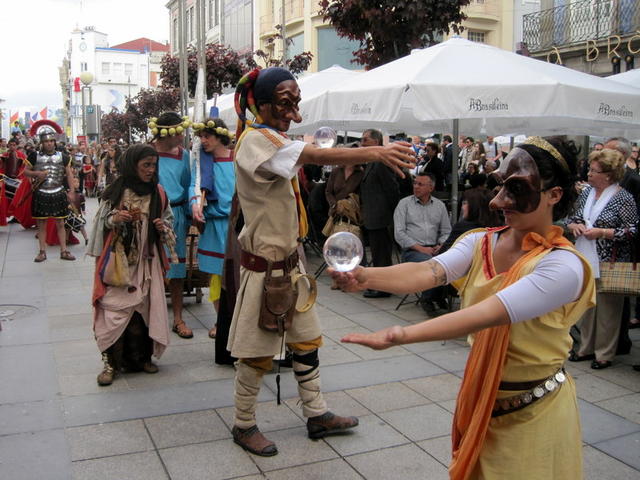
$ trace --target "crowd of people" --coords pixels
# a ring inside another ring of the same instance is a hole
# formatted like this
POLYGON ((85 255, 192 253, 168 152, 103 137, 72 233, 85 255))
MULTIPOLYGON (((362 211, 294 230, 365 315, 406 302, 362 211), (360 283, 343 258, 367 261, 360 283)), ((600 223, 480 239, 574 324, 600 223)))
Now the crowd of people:
POLYGON ((126 372, 155 373, 172 331, 186 340, 194 335, 183 319, 184 280, 190 267, 209 275, 209 297, 220 320, 208 336, 222 340, 235 365, 233 440, 244 449, 262 457, 278 454, 277 446, 257 428, 255 414, 262 378, 285 345, 289 352, 310 439, 355 428, 359 419, 332 414, 321 394, 319 350, 323 334, 314 305, 313 280, 305 273, 303 245, 344 229, 361 237, 369 250, 361 265, 349 273, 330 271, 335 289, 360 292, 369 299, 416 293, 430 320, 407 327, 394 327, 368 334, 349 334, 342 340, 381 349, 395 345, 470 336, 472 346, 454 416, 452 478, 522 477, 531 478, 579 478, 582 469, 580 431, 574 384, 563 363, 591 360, 593 370, 611 367, 614 356, 630 352, 628 329, 640 326, 637 300, 600 291, 600 264, 635 260, 640 190, 638 148, 623 138, 611 138, 581 157, 574 143, 562 137, 531 137, 510 149, 489 136, 483 142, 466 135, 459 138, 460 155, 453 158, 453 137, 414 138, 386 143, 382 132, 369 128, 356 144, 326 150, 285 135, 291 122, 299 122, 300 89, 290 72, 277 67, 249 72, 237 86, 236 109, 241 122, 235 136, 219 117, 192 124, 175 112, 165 112, 150 120, 151 142, 126 146, 109 137, 104 143, 75 147, 57 141, 60 133, 51 122, 33 125, 29 136, 16 132, 8 142, 0 141, 0 226, 12 218, 26 228, 38 226, 38 264, 47 260, 46 242, 53 231, 63 260, 76 260, 67 247, 71 231, 81 232, 96 264, 92 300, 95 339, 104 364, 96 382, 105 387, 126 372), (88 237, 83 229, 81 196, 98 196, 99 206, 88 237), (452 215, 449 195, 455 177, 461 192, 460 210, 452 215), (198 231, 197 257, 188 259, 187 248, 192 227, 198 231), (309 284, 309 298, 303 308, 296 301, 304 288, 303 277, 309 284), (452 309, 450 283, 460 295, 460 309, 452 309), (194 130, 193 148, 184 148, 189 126, 194 130), (564 455, 548 455, 548 446, 564 455), (75 228, 67 219, 79 216, 75 228), (166 296, 170 297, 172 316, 168 312, 166 296))

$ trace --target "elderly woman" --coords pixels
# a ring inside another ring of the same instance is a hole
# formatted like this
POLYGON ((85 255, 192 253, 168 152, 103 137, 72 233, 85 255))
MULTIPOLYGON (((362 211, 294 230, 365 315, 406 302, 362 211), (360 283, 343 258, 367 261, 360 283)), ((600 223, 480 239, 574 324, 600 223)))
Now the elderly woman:
MULTIPOLYGON (((574 215, 567 219, 567 226, 576 238, 576 247, 590 262, 596 278, 599 278, 599 263, 611 261, 615 250, 615 261, 630 261, 633 241, 637 229, 638 215, 633 195, 618 185, 624 174, 625 159, 619 151, 608 149, 592 152, 589 156, 588 185, 582 192, 577 202, 574 215)), ((623 303, 621 298, 612 294, 597 293, 596 308, 586 312, 580 323, 580 345, 577 351, 572 351, 568 360, 575 361, 592 360, 591 369, 602 369, 611 366, 617 347, 623 303)))
POLYGON ((158 184, 157 169, 158 153, 149 145, 136 145, 127 149, 123 157, 121 175, 103 192, 101 206, 96 214, 87 253, 97 258, 92 301, 94 308, 94 334, 105 366, 96 379, 100 386, 110 385, 118 372, 137 372, 156 373, 159 369, 151 360, 152 353, 159 359, 168 344, 168 318, 164 290, 164 277, 168 266, 162 243, 163 237, 170 236, 173 217, 166 195, 158 184), (124 268, 119 269, 121 281, 115 282, 113 278, 107 278, 109 257, 115 256, 121 251, 126 257, 124 268))

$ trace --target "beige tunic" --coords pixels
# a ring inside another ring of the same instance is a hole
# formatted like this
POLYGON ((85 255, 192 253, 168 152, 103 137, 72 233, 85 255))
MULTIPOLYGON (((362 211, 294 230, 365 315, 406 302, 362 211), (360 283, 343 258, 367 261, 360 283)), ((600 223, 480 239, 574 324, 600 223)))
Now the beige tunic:
MULTIPOLYGON (((237 192, 245 223, 238 239, 242 249, 272 261, 280 261, 292 254, 297 249, 298 223, 296 201, 290 179, 257 171, 258 167, 273 156, 279 149, 291 141, 270 129, 251 130, 244 135, 235 156, 237 192)), ((277 334, 264 331, 257 326, 265 273, 254 272, 240 267, 240 283, 227 347, 236 358, 251 358, 276 355, 280 352, 282 340, 277 334)), ((291 329, 287 332, 285 342, 292 343, 311 340, 320 336, 321 332, 315 307, 304 313, 296 312, 291 329)), ((283 273, 277 269, 273 274, 277 276, 283 273)), ((301 263, 298 270, 304 270, 301 263)))

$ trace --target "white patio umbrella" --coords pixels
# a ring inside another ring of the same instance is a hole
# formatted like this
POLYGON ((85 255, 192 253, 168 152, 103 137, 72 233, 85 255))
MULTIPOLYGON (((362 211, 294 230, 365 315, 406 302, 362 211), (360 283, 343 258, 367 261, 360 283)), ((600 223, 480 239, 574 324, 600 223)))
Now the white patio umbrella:
POLYGON ((617 135, 632 130, 640 132, 640 90, 629 86, 489 46, 454 37, 436 46, 414 51, 409 55, 364 73, 356 79, 330 89, 308 107, 315 111, 315 120, 339 130, 360 130, 368 128, 379 128, 390 133, 422 134, 428 131, 452 131, 452 120, 458 120, 460 131, 470 134, 484 133, 571 134, 617 135))
POLYGON ((638 88, 640 88, 640 69, 634 69, 628 71, 607 77, 607 79, 638 88))
MULTIPOLYGON (((308 74, 297 80, 301 93, 302 100, 300 104, 300 112, 303 119, 302 123, 298 124, 292 123, 290 130, 286 133, 293 134, 313 133, 315 130, 323 125, 316 121, 316 112, 312 111, 307 108, 309 101, 321 95, 329 88, 334 87, 362 74, 361 72, 346 69, 339 66, 335 65, 324 70, 317 72, 308 74)), ((234 93, 219 96, 217 102, 220 118, 231 128, 235 128, 237 117, 234 106, 234 93)), ((209 100, 208 107, 213 106, 213 100, 209 100)))

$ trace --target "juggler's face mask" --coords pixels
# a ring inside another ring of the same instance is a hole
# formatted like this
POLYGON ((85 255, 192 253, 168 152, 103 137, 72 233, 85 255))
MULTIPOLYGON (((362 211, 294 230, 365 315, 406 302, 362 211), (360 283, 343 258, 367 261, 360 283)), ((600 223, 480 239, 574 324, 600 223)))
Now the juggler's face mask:
POLYGON ((512 210, 521 213, 529 213, 535 211, 539 204, 542 190, 541 187, 541 180, 538 168, 534 160, 526 150, 516 147, 515 146, 504 160, 508 164, 507 169, 503 176, 504 182, 502 188, 490 203, 491 208, 502 210, 512 210))

